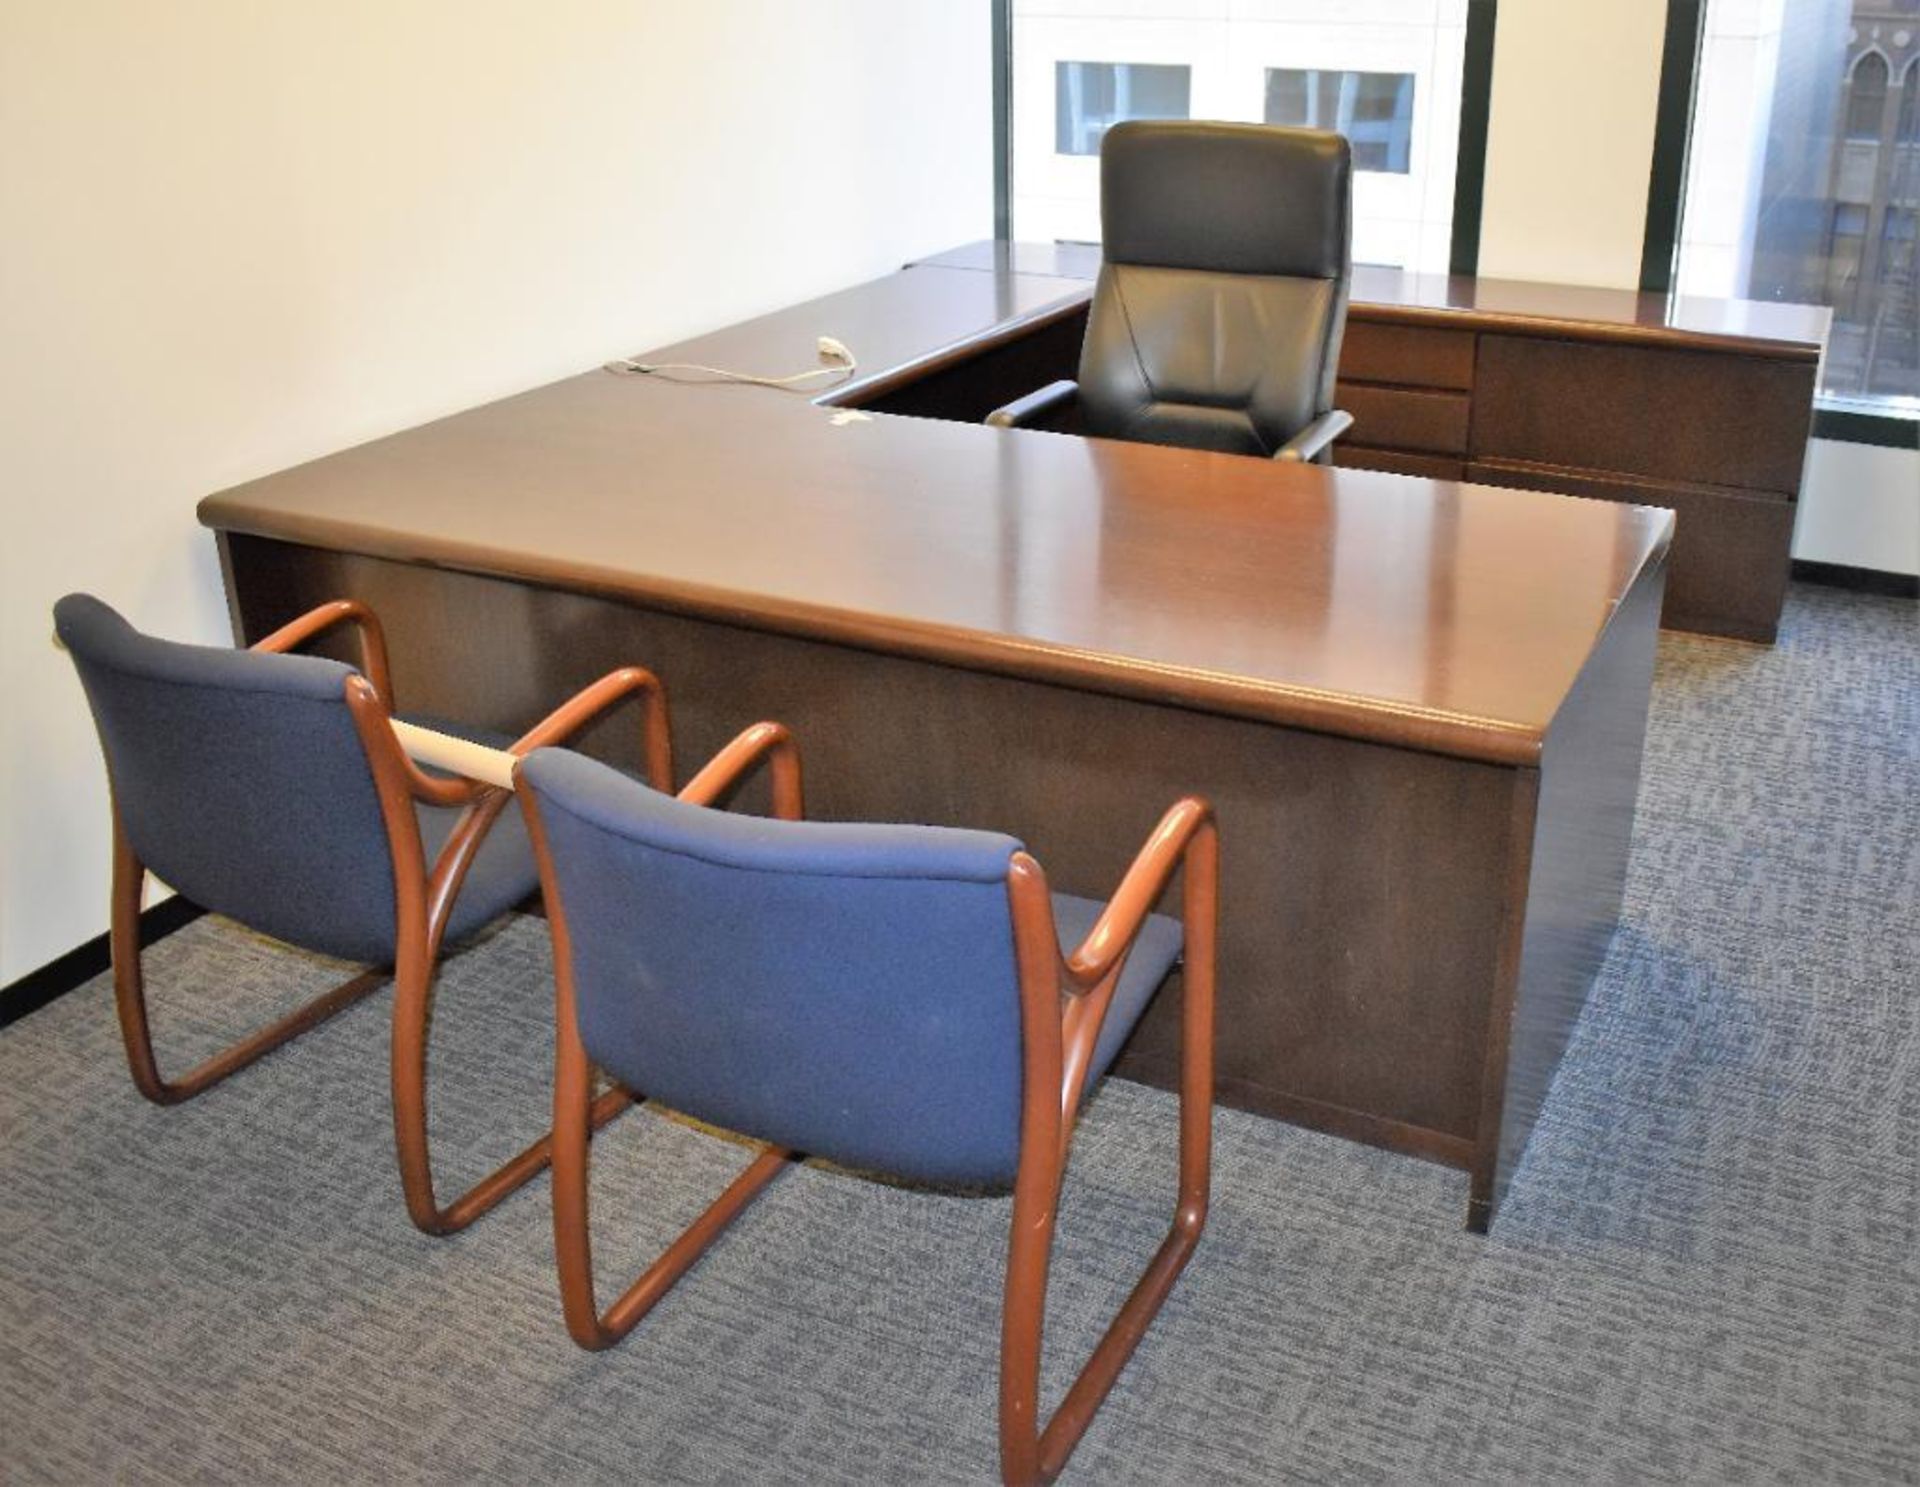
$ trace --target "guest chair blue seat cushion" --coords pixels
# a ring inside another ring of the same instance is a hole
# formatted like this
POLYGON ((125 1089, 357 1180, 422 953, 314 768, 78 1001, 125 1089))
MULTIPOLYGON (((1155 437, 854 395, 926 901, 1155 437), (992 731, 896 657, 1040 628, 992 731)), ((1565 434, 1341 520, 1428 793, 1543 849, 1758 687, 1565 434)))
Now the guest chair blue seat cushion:
MULTIPOLYGON (((1009 836, 950 828, 777 821, 704 809, 653 791, 603 765, 561 749, 536 750, 520 771, 537 795, 571 941, 579 1030, 589 1057, 629 1087, 695 1116, 788 1148, 922 1181, 988 1186, 1011 1182, 1018 1164, 1022 1032, 1006 874, 1020 843, 1009 836)), ((1180 925, 1156 916, 1131 955, 1102 1035, 1089 1085, 1104 1072, 1180 950, 1180 925)), ((1100 906, 1063 895, 1055 908, 1064 932, 1077 941, 1100 906)))

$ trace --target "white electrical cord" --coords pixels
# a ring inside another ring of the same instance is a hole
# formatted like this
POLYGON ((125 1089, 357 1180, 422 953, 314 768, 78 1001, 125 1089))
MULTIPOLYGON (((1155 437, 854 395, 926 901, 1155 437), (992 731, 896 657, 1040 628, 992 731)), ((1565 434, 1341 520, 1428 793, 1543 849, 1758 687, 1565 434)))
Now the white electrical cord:
POLYGON ((857 360, 845 344, 831 337, 821 336, 817 342, 818 354, 825 365, 785 376, 767 376, 691 363, 643 363, 629 358, 603 363, 605 371, 618 375, 653 375, 669 373, 692 373, 720 381, 756 385, 791 391, 806 390, 806 384, 818 378, 829 377, 850 380, 858 368, 857 360))

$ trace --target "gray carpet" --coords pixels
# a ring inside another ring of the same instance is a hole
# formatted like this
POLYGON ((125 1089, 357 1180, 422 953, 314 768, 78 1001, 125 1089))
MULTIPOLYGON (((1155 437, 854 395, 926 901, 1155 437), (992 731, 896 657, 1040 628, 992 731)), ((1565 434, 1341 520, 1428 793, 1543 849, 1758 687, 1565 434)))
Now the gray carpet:
MULTIPOLYGON (((1073 1461, 1077 1482, 1917 1482, 1920 1474, 1920 612, 1913 604, 1798 587, 1777 650, 1664 636, 1626 919, 1492 1238, 1462 1233, 1462 1175, 1230 1112, 1219 1117, 1215 1213, 1196 1259, 1073 1461)), ((906 1192, 811 1168, 786 1176, 643 1328, 609 1355, 577 1351, 558 1317, 543 1182, 456 1241, 429 1241, 407 1226, 393 1173, 385 1087, 385 994, 181 1110, 147 1107, 126 1080, 104 979, 0 1033, 0 1481, 311 1482, 345 1481, 967 1482, 993 1477, 996 1304, 1008 1203, 906 1192)), ((438 997, 436 1141, 455 1180, 483 1170, 544 1120, 551 1008, 543 923, 522 919, 449 965, 438 997)), ((1114 1082, 1098 1095, 1073 1164, 1050 1316, 1050 1388, 1058 1390, 1161 1233, 1172 1176, 1170 1097, 1114 1082)), ((340 973, 205 919, 152 951, 151 977, 170 1067, 340 973)), ((741 1151, 643 1111, 596 1143, 596 1230, 603 1276, 631 1273, 742 1161, 741 1151)))

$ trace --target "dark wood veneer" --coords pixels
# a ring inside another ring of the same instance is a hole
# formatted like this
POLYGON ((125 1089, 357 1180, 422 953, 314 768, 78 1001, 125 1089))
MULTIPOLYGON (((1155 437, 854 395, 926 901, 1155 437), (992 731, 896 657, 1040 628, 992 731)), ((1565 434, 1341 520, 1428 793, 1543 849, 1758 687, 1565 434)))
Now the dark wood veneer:
POLYGON ((1468 447, 1469 419, 1472 405, 1465 393, 1381 386, 1343 381, 1337 386, 1336 405, 1353 415, 1355 422, 1350 434, 1357 442, 1416 453, 1464 455, 1468 447))
POLYGON ((1723 487, 1641 479, 1512 460, 1469 460, 1465 478, 1478 482, 1642 504, 1674 511, 1677 521, 1662 623, 1673 628, 1768 644, 1774 642, 1790 572, 1788 560, 1795 506, 1784 497, 1723 487), (1713 541, 1682 542, 1680 532, 1711 532, 1713 541))
POLYGON ((1332 449, 1332 462, 1337 467, 1362 469, 1457 482, 1466 479, 1465 459, 1405 450, 1377 448, 1343 438, 1332 449))
MULTIPOLYGON (((1410 273, 1360 265, 1355 269, 1337 399, 1358 421, 1332 454, 1336 466, 1457 480, 1461 478, 1668 507, 1680 515, 1663 622, 1671 627, 1769 643, 1777 630, 1819 364, 1831 315, 1820 307, 1410 273), (1755 499, 1774 499, 1781 509, 1759 510, 1755 499)), ((955 268, 1048 274, 1056 282, 1091 279, 1100 264, 1097 245, 975 245, 926 261, 955 268)), ((1031 385, 1072 374, 1072 357, 1062 356, 1031 385)))
MULTIPOLYGON (((768 389, 589 373, 207 498, 241 636, 258 636, 321 597, 363 598, 391 621, 395 684, 414 706, 514 732, 549 698, 617 664, 645 664, 667 681, 682 757, 705 756, 761 716, 792 725, 807 755, 811 813, 825 817, 937 821, 1017 832, 1067 891, 1105 896, 1165 802, 1192 791, 1212 797, 1222 820, 1220 1092, 1228 1101, 1469 1169, 1480 1228, 1520 1145, 1560 1044, 1505 1031, 1566 1022, 1587 984, 1583 951, 1612 921, 1631 818, 1649 660, 1673 519, 1635 506, 892 415, 884 407, 962 408, 1029 346, 1056 356, 1077 303, 1057 279, 918 268, 651 357, 778 370, 816 333, 863 337, 862 416, 768 389), (1535 899, 1581 932, 1530 939, 1535 899)), ((1170 1077, 1169 1012, 1144 1022, 1122 1071, 1170 1077)), ((636 764, 618 736, 594 744, 636 764)))
POLYGON ((1367 317, 1367 306, 1358 306, 1350 314, 1342 346, 1339 370, 1342 380, 1465 391, 1473 388, 1476 340, 1472 332, 1404 326, 1375 321, 1367 317))
POLYGON ((1799 490, 1811 420, 1812 375, 1806 364, 1631 346, 1598 345, 1514 335, 1481 336, 1473 419, 1473 455, 1771 493, 1790 500, 1799 490))

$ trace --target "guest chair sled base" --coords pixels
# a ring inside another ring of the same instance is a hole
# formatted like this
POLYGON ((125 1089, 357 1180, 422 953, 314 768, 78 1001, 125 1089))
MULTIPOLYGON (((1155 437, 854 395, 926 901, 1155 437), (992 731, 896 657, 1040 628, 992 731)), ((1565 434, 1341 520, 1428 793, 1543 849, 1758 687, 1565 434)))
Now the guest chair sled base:
POLYGON ((1059 1473, 1196 1247, 1209 1205, 1218 848, 1211 808, 1189 797, 1165 814, 1105 907, 1050 893, 1042 867, 1012 838, 936 828, 843 826, 802 822, 799 759, 784 729, 764 723, 734 741, 674 799, 655 795, 564 749, 533 753, 517 771, 555 946, 557 1027, 553 1175, 555 1245, 566 1326, 581 1347, 603 1350, 625 1336, 799 1152, 931 1182, 1012 1182, 1014 1199, 1002 1315, 999 1462, 1007 1483, 1049 1482, 1059 1473), (1183 864, 1184 985, 1178 1188, 1170 1231, 1050 1421, 1039 1419, 1038 1384, 1047 1281, 1059 1192, 1079 1109, 1182 949, 1182 927, 1149 911, 1183 864), (767 1142, 762 1152, 604 1313, 596 1302, 588 1224, 588 1159, 593 1064, 632 1090, 767 1142), (763 758, 771 761, 775 822, 751 822, 706 809, 763 758), (689 1069, 682 1035, 712 1010, 713 1024, 693 1031, 693 1043, 727 1050, 728 1074, 689 1069), (892 1006, 859 990, 904 977, 892 1006), (840 958, 870 934, 878 943, 867 965, 840 958), (1065 956, 1058 936, 1067 927, 1085 933, 1065 956), (622 906, 625 901, 659 917, 636 925, 622 906), (903 1104, 922 1091, 935 1116, 903 1104), (697 921, 668 946, 673 921, 697 921), (781 941, 806 924, 804 948, 781 941), (743 1073, 759 1057, 765 1077, 743 1073))
MULTIPOLYGON (((444 1235, 465 1227, 546 1166, 552 1145, 546 1135, 444 1208, 435 1198, 427 1135, 426 1052, 432 978, 443 940, 465 938, 535 891, 537 879, 523 836, 493 829, 514 802, 510 790, 425 772, 404 752, 395 733, 385 641, 376 616, 356 600, 325 603, 243 651, 177 644, 142 635, 98 599, 72 594, 55 606, 56 628, 81 673, 107 758, 113 826, 110 944, 116 1009, 131 1076, 141 1095, 160 1105, 182 1104, 393 980, 391 1080, 398 1163, 409 1216, 425 1232, 444 1235), (174 1079, 163 1074, 153 1044, 139 940, 139 918, 148 863, 193 902, 299 947, 369 964, 369 968, 174 1079), (359 629, 362 668, 290 652, 342 624, 359 629)), ((649 777, 666 784, 671 771, 664 692, 650 672, 630 667, 610 674, 578 693, 511 746, 513 756, 571 738, 626 697, 643 701, 649 777)), ((594 1105, 592 1119, 603 1124, 629 1102, 613 1093, 594 1105)))

